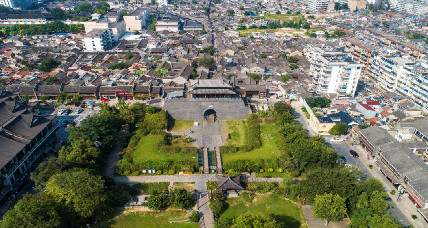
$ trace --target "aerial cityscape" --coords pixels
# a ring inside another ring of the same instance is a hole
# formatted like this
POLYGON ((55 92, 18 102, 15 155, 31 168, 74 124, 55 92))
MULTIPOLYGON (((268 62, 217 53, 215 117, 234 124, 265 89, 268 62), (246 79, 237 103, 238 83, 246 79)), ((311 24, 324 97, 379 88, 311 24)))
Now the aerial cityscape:
POLYGON ((0 227, 39 227, 258 228, 316 228, 320 227, 355 228, 375 228, 428 227, 428 0, 0 0, 0 227))

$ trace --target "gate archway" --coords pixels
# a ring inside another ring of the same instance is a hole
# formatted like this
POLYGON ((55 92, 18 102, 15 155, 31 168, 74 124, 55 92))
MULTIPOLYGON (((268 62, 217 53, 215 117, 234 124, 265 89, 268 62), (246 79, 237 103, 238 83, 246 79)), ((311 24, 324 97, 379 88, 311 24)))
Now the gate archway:
POLYGON ((215 122, 217 118, 216 113, 217 112, 213 109, 207 109, 204 113, 204 120, 206 120, 208 122, 215 122))

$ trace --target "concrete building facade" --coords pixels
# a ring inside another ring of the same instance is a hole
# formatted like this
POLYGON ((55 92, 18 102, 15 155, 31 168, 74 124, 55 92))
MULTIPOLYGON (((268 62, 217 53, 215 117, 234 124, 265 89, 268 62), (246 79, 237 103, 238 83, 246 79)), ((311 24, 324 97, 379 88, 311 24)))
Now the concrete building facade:
POLYGON ((86 52, 87 51, 104 51, 110 49, 112 46, 112 40, 113 35, 111 30, 109 29, 96 29, 86 34, 83 40, 86 52))

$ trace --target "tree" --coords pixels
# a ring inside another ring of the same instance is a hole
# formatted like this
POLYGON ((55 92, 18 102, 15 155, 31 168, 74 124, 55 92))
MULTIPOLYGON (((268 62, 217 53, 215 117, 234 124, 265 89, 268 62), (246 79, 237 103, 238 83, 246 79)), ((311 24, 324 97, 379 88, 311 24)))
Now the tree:
POLYGON ((267 57, 268 56, 264 53, 262 53, 258 56, 263 59, 267 57))
POLYGON ((198 65, 203 67, 210 68, 217 66, 216 65, 216 60, 215 62, 214 58, 210 57, 202 57, 198 59, 198 65))
POLYGON ((309 97, 305 99, 306 103, 312 108, 316 107, 325 108, 330 106, 331 100, 325 97, 320 97, 312 98, 314 97, 309 97))
POLYGON ((46 72, 50 72, 51 70, 59 65, 59 62, 52 58, 47 58, 43 60, 42 60, 38 67, 38 70, 46 72))
POLYGON ((48 85, 52 85, 59 81, 59 79, 55 76, 48 76, 50 77, 46 78, 46 84, 48 85))
POLYGON ((233 9, 229 9, 227 12, 228 14, 228 16, 232 17, 236 14, 235 13, 233 9))
POLYGON ((318 217, 318 218, 325 219, 326 221, 326 225, 331 221, 338 221, 343 218, 344 218, 346 214, 346 210, 345 199, 344 199, 338 195, 334 195, 330 193, 324 193, 326 194, 316 196, 314 202, 314 215, 318 217))
POLYGON ((382 183, 377 179, 373 178, 369 178, 365 181, 359 183, 361 184, 359 188, 364 192, 365 192, 369 195, 370 195, 375 191, 382 192, 384 191, 384 187, 382 183))
POLYGON ((294 56, 291 56, 287 58, 287 61, 290 63, 296 63, 300 60, 298 58, 294 56))
POLYGON ((199 212, 193 212, 189 217, 189 221, 192 222, 199 222, 200 218, 199 214, 197 213, 199 212))
POLYGON ((350 173, 349 169, 341 168, 332 169, 322 168, 318 168, 308 172, 306 180, 299 182, 297 186, 302 198, 306 200, 309 203, 313 202, 316 195, 321 195, 325 193, 329 193, 336 194, 340 196, 346 200, 356 199, 360 192, 360 189, 357 188, 357 184, 356 175, 351 171, 350 173))
POLYGON ((135 55, 134 53, 130 52, 126 53, 126 56, 125 56, 127 60, 131 60, 135 55))
POLYGON ((291 105, 290 105, 285 102, 276 102, 274 105, 274 111, 279 114, 282 114, 287 112, 293 114, 294 112, 294 110, 291 105))
POLYGON ((195 202, 195 200, 192 194, 186 190, 184 189, 175 189, 170 192, 169 201, 170 199, 170 205, 171 205, 184 209, 188 209, 194 206, 195 202))
POLYGON ((78 12, 82 12, 91 13, 93 12, 92 4, 88 2, 83 2, 79 3, 76 7, 76 11, 78 12))
POLYGON ((36 172, 32 172, 30 178, 35 182, 35 186, 39 188, 40 188, 45 185, 45 184, 49 179, 52 176, 61 172, 65 169, 67 165, 65 161, 56 157, 49 157, 44 161, 39 164, 36 172))
POLYGON ((58 202, 70 207, 81 217, 86 218, 93 216, 102 206, 106 199, 104 194, 105 190, 104 185, 104 181, 101 176, 91 174, 89 170, 83 169, 84 170, 74 169, 52 176, 46 184, 46 189, 58 202))
POLYGON ((340 123, 336 123, 329 131, 329 134, 334 135, 346 135, 348 132, 348 125, 344 122, 338 122, 340 123))
POLYGON ((238 216, 234 221, 232 226, 230 227, 233 228, 263 228, 261 227, 270 228, 278 228, 280 227, 278 223, 274 218, 270 216, 266 216, 256 215, 249 212, 248 212, 238 216))
POLYGON ((248 76, 254 80, 254 81, 259 82, 261 80, 262 76, 260 74, 252 73, 247 73, 247 77, 248 76))
POLYGON ((205 27, 203 27, 201 31, 202 36, 203 34, 207 34, 206 29, 205 31, 205 27))
POLYGON ((4 214, 3 220, 0 224, 0 227, 5 228, 38 227, 62 227, 62 221, 60 213, 58 212, 60 205, 56 202, 52 196, 44 192, 40 192, 35 194, 27 194, 11 209, 4 214))
POLYGON ((374 213, 372 209, 366 208, 356 210, 352 215, 351 218, 351 223, 349 227, 351 228, 370 227, 378 227, 399 228, 403 228, 403 226, 393 220, 391 216, 387 214, 382 215, 378 215, 374 213))
POLYGON ((299 66, 298 65, 294 63, 290 63, 290 65, 289 65, 291 70, 295 70, 299 68, 299 66))
POLYGON ((283 83, 287 83, 290 77, 289 78, 289 74, 283 74, 285 75, 281 75, 280 79, 283 83))
POLYGON ((369 204, 370 208, 374 211, 374 213, 381 215, 382 214, 386 211, 389 205, 389 204, 386 200, 387 197, 388 199, 388 194, 384 192, 375 191, 370 195, 369 204))
POLYGON ((167 208, 168 206, 168 200, 166 196, 162 194, 157 194, 159 195, 155 195, 148 198, 148 200, 146 204, 147 207, 153 210, 163 210, 167 208))
POLYGON ((67 164, 82 165, 86 166, 87 165, 94 165, 96 162, 100 154, 100 149, 96 147, 94 143, 88 140, 79 139, 75 141, 74 140, 71 147, 64 147, 60 150, 59 155, 58 157, 67 163, 67 164))
POLYGON ((62 92, 58 94, 57 98, 57 102, 62 104, 67 100, 68 96, 66 93, 62 92))
POLYGON ((228 205, 222 191, 213 191, 210 198, 210 207, 213 213, 216 218, 219 218, 222 213, 228 208, 228 205))
POLYGON ((55 19, 60 20, 64 19, 65 15, 65 12, 60 8, 54 8, 50 10, 51 15, 55 18, 55 19))

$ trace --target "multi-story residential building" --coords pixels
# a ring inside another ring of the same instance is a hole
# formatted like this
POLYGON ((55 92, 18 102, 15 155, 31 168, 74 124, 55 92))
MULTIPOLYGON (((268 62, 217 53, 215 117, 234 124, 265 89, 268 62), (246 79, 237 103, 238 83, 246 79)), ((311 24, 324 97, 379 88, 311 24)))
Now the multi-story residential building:
POLYGON ((84 39, 83 40, 85 46, 85 50, 88 51, 104 51, 110 49, 112 46, 112 39, 113 35, 111 30, 109 29, 99 29, 97 30, 93 30, 85 35, 84 39))
POLYGON ((414 61, 399 57, 375 55, 369 65, 365 74, 364 74, 366 82, 375 86, 385 91, 392 91, 397 92, 412 99, 417 104, 427 110, 428 110, 428 61, 414 61))
POLYGON ((165 31, 178 32, 180 29, 181 22, 179 16, 174 14, 163 14, 165 15, 161 15, 157 18, 156 27, 156 31, 165 31))
POLYGON ((354 96, 360 75, 364 65, 352 62, 352 56, 349 52, 345 52, 343 48, 319 47, 309 45, 309 46, 304 49, 305 54, 310 63, 310 71, 314 81, 317 86, 317 92, 324 93, 336 94, 339 96, 354 96))
POLYGON ((9 194, 8 193, 16 191, 23 183, 36 163, 43 155, 42 147, 46 141, 55 130, 58 125, 52 123, 53 116, 42 117, 34 114, 32 111, 34 105, 23 103, 20 97, 16 96, 3 96, 3 93, 0 97, 0 200, 9 194))
POLYGON ((326 11, 328 10, 328 6, 330 1, 328 0, 311 0, 310 3, 310 9, 313 11, 326 11))
POLYGON ((128 15, 123 17, 125 23, 126 29, 126 31, 136 31, 143 30, 147 25, 147 23, 150 18, 150 13, 149 9, 141 9, 141 8, 134 11, 128 15))
POLYGON ((169 4, 169 0, 156 0, 156 3, 161 6, 165 6, 169 4))
POLYGON ((350 51, 353 56, 353 61, 363 64, 367 67, 369 63, 374 51, 374 47, 370 45, 364 44, 357 40, 352 38, 347 37, 343 37, 340 41, 341 41, 340 45, 345 47, 350 51))
POLYGON ((125 24, 122 20, 122 22, 112 22, 105 18, 100 19, 92 21, 83 22, 85 29, 86 33, 90 33, 93 30, 97 30, 101 29, 103 30, 107 29, 111 29, 113 36, 113 40, 114 42, 118 42, 119 40, 124 34, 126 30, 125 24))
POLYGON ((21 9, 27 9, 31 7, 32 5, 32 0, 0 0, 0 5, 1 5, 12 8, 21 9))
POLYGON ((411 0, 407 1, 401 0, 397 0, 399 1, 395 1, 395 3, 391 8, 396 10, 399 12, 406 13, 414 15, 420 15, 425 14, 428 10, 428 1, 424 0, 411 0))

